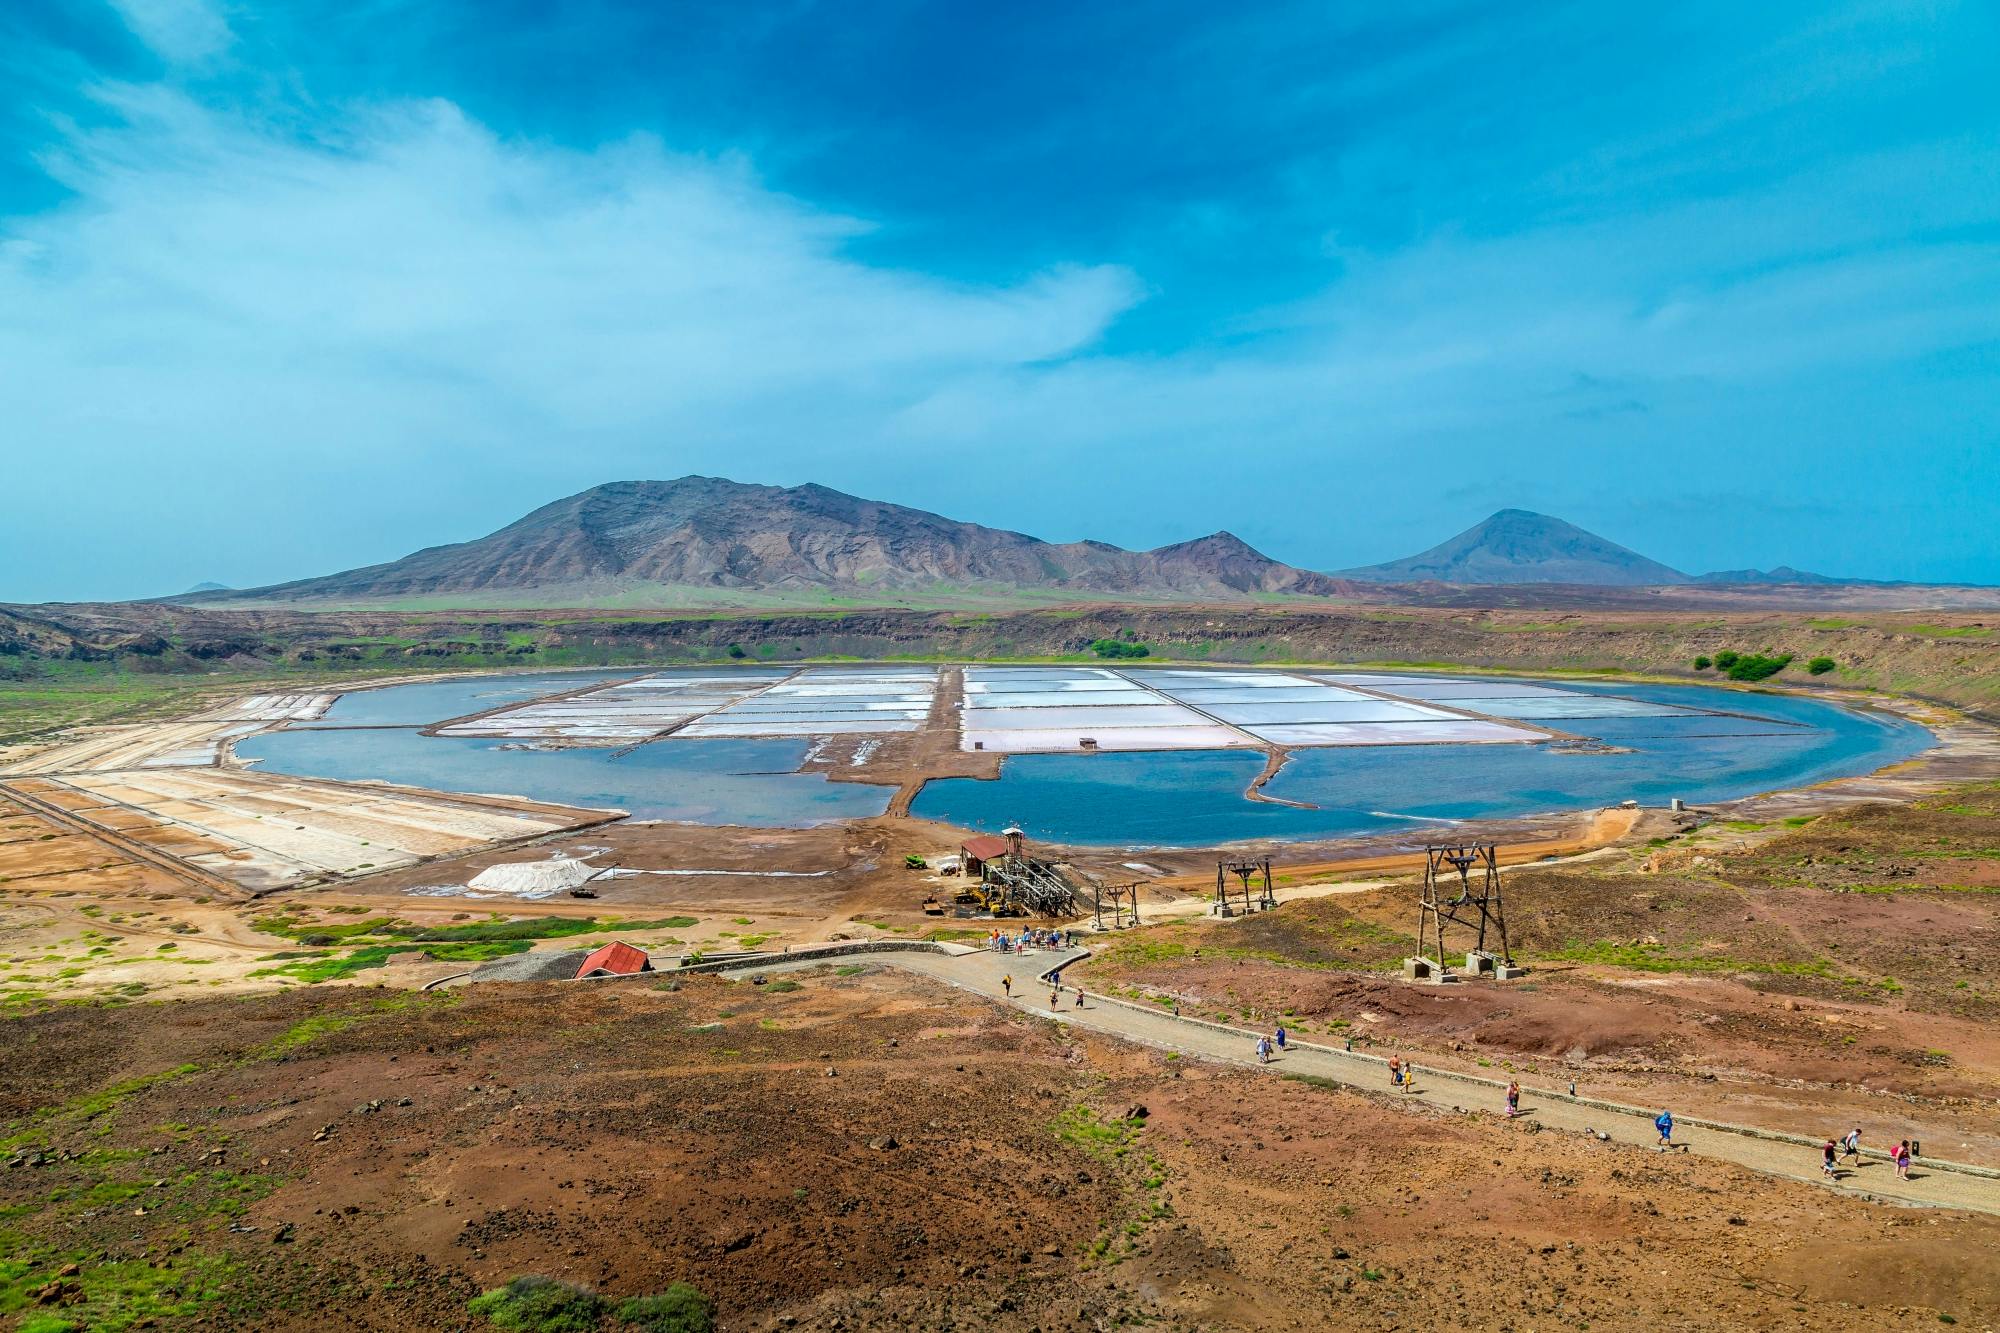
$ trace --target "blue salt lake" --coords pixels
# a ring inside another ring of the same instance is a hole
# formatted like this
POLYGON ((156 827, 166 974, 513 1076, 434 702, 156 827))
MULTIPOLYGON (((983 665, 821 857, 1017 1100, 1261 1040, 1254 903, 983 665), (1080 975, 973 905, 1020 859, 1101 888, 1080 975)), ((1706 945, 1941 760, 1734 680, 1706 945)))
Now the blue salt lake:
MULTIPOLYGON (((1039 839, 1086 845, 1193 846, 1240 840, 1307 840, 1411 829, 1420 824, 1592 808, 1624 800, 1709 802, 1873 770, 1926 749, 1930 733, 1897 717, 1800 698, 1681 686, 1600 686, 1544 681, 1570 691, 1729 713, 1588 717, 1547 724, 1630 751, 1605 754, 1568 752, 1543 745, 1408 745, 1296 750, 1267 792, 1320 807, 1304 809, 1245 800, 1242 792, 1263 766, 1262 754, 1248 750, 1012 756, 996 781, 945 778, 926 785, 912 814, 981 829, 1017 822, 1039 839)), ((265 770, 346 780, 379 780, 452 791, 513 795, 566 804, 626 809, 637 819, 762 826, 801 826, 880 815, 892 791, 886 786, 828 782, 819 774, 798 772, 811 743, 806 739, 672 738, 631 749, 531 749, 503 739, 422 737, 417 726, 644 670, 626 669, 510 677, 478 677, 347 694, 317 724, 247 738, 236 752, 265 770)))
MULTIPOLYGON (((1392 832, 1425 824, 1596 808, 1626 800, 1712 802, 1874 770, 1927 749, 1929 732, 1899 718, 1800 698, 1689 687, 1619 685, 1618 696, 1686 707, 1725 709, 1742 716, 1667 715, 1581 719, 1550 724, 1619 747, 1627 753, 1572 753, 1542 745, 1423 745, 1299 749, 1266 789, 1268 795, 1317 805, 1311 810, 1244 800, 1243 792, 1263 767, 1263 755, 1247 751, 1012 756, 997 781, 946 779, 926 784, 911 814, 980 829, 1018 823, 1036 838, 1079 845, 1198 846, 1245 840, 1307 840, 1392 832)), ((1593 694, 1609 688, 1563 683, 1563 688, 1593 694)))

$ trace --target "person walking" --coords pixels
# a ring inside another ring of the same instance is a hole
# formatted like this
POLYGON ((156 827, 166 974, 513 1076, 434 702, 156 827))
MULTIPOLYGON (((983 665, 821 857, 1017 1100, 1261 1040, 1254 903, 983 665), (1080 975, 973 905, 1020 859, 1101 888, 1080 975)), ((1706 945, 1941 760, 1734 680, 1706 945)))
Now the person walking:
POLYGON ((1912 1152, 1909 1139, 1904 1139, 1892 1152, 1897 1178, 1907 1180, 1909 1176, 1910 1164, 1912 1152))
POLYGON ((1672 1134, 1674 1122, 1669 1110, 1663 1109, 1654 1122, 1659 1135, 1658 1150, 1667 1151, 1676 1146, 1672 1142, 1672 1134))
POLYGON ((1513 1118, 1519 1115, 1520 1086, 1517 1081, 1510 1081, 1505 1096, 1507 1110, 1506 1114, 1508 1118, 1513 1118))
POLYGON ((1085 1008, 1085 994, 1080 985, 1075 990, 1075 1003, 1074 1007, 1079 1010, 1085 1008))
POLYGON ((1012 979, 1011 974, 1005 974, 1002 979, 1003 993, 1006 997, 1011 998, 1012 979))
POLYGON ((1280 1053, 1287 1049, 1288 1033, 1281 1023, 1276 1029, 1274 1035, 1275 1046, 1280 1053))
POLYGON ((1399 1057, 1391 1056, 1388 1066, 1392 1087, 1401 1087, 1404 1081, 1401 1061, 1399 1057))
POLYGON ((1852 1160, 1859 1166, 1859 1150, 1862 1131, 1858 1125, 1848 1132, 1842 1141, 1842 1156, 1852 1160))
POLYGON ((1053 1010, 1059 1009, 1060 1001, 1060 991, 1052 990, 1049 1003, 1050 1008, 1053 1010))
POLYGON ((1822 1172, 1829 1179, 1838 1180, 1838 1175, 1836 1164, 1838 1149, 1835 1140, 1829 1137, 1824 1142, 1822 1150, 1822 1172))
POLYGON ((1267 1064, 1270 1058, 1271 1044, 1269 1039, 1260 1036, 1255 1047, 1256 1058, 1260 1064, 1267 1064))

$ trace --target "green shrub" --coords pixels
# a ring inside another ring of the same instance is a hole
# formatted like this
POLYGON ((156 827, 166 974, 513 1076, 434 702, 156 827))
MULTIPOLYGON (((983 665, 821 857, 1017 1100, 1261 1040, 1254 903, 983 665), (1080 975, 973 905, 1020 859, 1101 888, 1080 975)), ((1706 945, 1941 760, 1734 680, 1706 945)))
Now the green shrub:
POLYGON ((1740 655, 1732 650, 1725 650, 1715 655, 1714 662, 1717 667, 1726 671, 1737 663, 1740 655))
POLYGON ((1727 675, 1732 680, 1750 682, 1761 681, 1780 672, 1795 659, 1791 654, 1772 656, 1753 654, 1739 656, 1727 669, 1727 675))
POLYGON ((1713 663, 1712 659, 1706 655, 1698 655, 1693 660, 1693 666, 1695 670, 1700 671, 1707 670, 1713 663))
POLYGON ((468 1310, 502 1329, 524 1333, 595 1333, 600 1324, 606 1303, 598 1295, 568 1283, 533 1275, 524 1275, 511 1280, 506 1286, 485 1292, 468 1303, 468 1310))
POLYGON ((625 1300, 617 1309, 618 1318, 650 1333, 709 1333, 714 1327, 714 1307, 711 1299, 694 1287, 684 1282, 675 1282, 662 1293, 625 1300))
POLYGON ((1830 657, 1821 656, 1811 659, 1807 665, 1808 672, 1814 676, 1824 675, 1836 669, 1837 663, 1830 657))
POLYGON ((1144 658, 1150 656, 1150 649, 1146 644, 1115 638, 1103 638, 1092 642, 1090 646, 1093 652, 1100 658, 1113 659, 1129 659, 1144 658))

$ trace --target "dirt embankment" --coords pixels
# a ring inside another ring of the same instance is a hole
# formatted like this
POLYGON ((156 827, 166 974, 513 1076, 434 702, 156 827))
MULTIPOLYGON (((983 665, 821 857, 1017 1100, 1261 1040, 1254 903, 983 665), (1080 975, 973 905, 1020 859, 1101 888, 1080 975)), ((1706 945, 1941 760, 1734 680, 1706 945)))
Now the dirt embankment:
POLYGON ((1622 670, 1712 679, 1691 669, 1694 657, 1724 651, 1793 654, 1798 664, 1776 682, 1801 677, 1803 663, 1824 655, 1838 664, 1816 684, 1914 694, 1974 709, 2000 707, 2000 618, 1993 613, 1861 612, 1840 615, 1772 610, 1493 609, 1292 605, 1263 608, 1100 605, 978 614, 906 610, 853 610, 825 613, 617 613, 562 611, 397 614, 376 612, 224 611, 120 604, 0 609, 0 653, 24 672, 37 660, 84 658, 171 669, 302 667, 318 671, 404 664, 473 666, 736 660, 786 662, 826 656, 869 658, 920 655, 970 659, 1059 656, 1087 652, 1092 641, 1130 631, 1162 657, 1214 663, 1337 662, 1445 663, 1515 670, 1622 670))
POLYGON ((2000 1123, 1991 1110, 2000 1091, 2000 993, 1982 963, 2000 944, 2000 791, 1990 781, 1901 805, 1865 805, 1790 824, 1722 824, 1560 867, 1520 867, 1504 880, 1511 948, 1532 969, 1525 983, 1431 986, 1404 982, 1393 970, 1416 948, 1417 894, 1412 883, 1297 901, 1247 919, 1165 925, 1112 941, 1086 969, 1104 984, 1175 997, 1195 1012, 1272 1024, 1469 1070, 1510 1069, 1644 1104, 1660 1098, 1725 1119, 1790 1129, 1822 1117, 1830 1130, 1860 1123, 1874 1140, 1913 1134, 1989 1161, 2000 1160, 2000 1123))
POLYGON ((1948 1317, 1975 1329, 2000 1316, 1990 1275, 2000 1224, 1987 1217, 1909 1212, 1716 1165, 1313 1086, 1101 1042, 899 973, 824 969, 763 987, 705 979, 487 988, 458 997, 316 992, 101 1011, 60 1010, 9 1020, 0 1105, 20 1166, 0 1172, 0 1199, 16 1264, 0 1272, 5 1298, 81 1324, 274 1329, 468 1327, 467 1299, 527 1271, 624 1297, 687 1281, 714 1297, 724 1329, 1243 1327, 1911 1327, 1948 1317))

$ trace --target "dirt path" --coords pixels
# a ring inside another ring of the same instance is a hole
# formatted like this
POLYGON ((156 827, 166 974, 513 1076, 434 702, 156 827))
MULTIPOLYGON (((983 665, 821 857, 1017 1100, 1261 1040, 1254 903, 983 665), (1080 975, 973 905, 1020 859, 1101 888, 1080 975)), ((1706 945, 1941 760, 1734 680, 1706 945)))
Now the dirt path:
MULTIPOLYGON (((1077 1010, 1074 989, 1064 991, 1061 1009, 1050 1011, 1047 991, 1035 979, 1053 967, 1088 958, 1088 950, 1009 956, 977 951, 954 955, 919 953, 876 955, 871 961, 889 963, 1035 1014, 1155 1047, 1283 1074, 1321 1078, 1363 1091, 1391 1092, 1385 1058, 1295 1042, 1287 1053, 1260 1067, 1254 1056, 1257 1033, 1091 996, 1077 1010), (1011 998, 1002 990, 1001 979, 1011 974, 1015 985, 1011 998)), ((1917 1165, 1908 1181, 1896 1179, 1891 1165, 1877 1156, 1843 1172, 1839 1193, 1908 1206, 1953 1208, 2000 1216, 2000 1179, 1917 1165)), ((1816 1149, 1765 1137, 1766 1131, 1684 1120, 1674 1135, 1691 1152, 1791 1180, 1821 1182, 1816 1149)), ((1522 1119, 1541 1128, 1602 1136, 1605 1141, 1650 1149, 1658 1140, 1652 1122, 1657 1111, 1594 1101, 1523 1086, 1522 1119)), ((1438 1108, 1500 1114, 1503 1109, 1501 1090, 1473 1077, 1420 1067, 1413 1090, 1402 1095, 1438 1108)))

